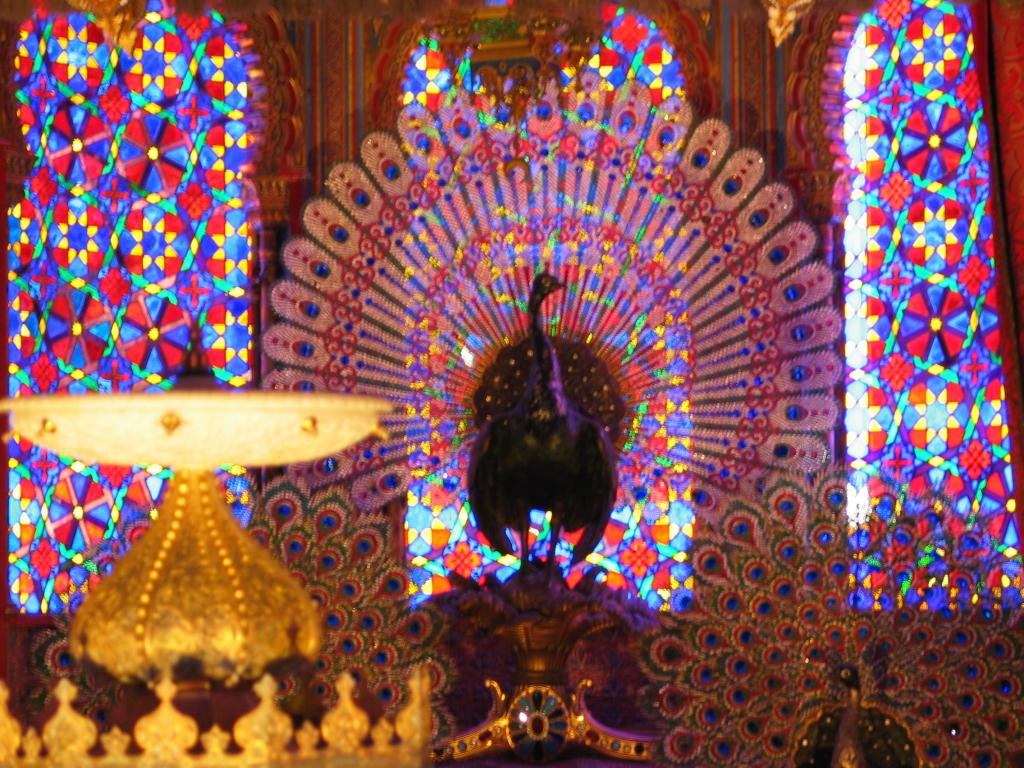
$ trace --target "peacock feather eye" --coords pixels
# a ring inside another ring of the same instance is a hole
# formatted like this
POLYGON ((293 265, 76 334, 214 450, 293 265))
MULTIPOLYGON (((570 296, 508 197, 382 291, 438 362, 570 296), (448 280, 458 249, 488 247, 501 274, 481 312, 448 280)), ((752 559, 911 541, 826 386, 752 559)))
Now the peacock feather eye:
POLYGON ((385 160, 382 164, 381 169, 384 176, 387 180, 392 181, 397 180, 401 174, 399 167, 393 160, 385 160))

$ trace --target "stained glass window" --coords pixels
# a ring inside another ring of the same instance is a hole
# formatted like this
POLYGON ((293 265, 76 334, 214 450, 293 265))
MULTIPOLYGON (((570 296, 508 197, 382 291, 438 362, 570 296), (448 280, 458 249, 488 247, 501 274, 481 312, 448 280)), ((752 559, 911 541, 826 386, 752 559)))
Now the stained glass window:
MULTIPOLYGON (((606 2, 601 10, 605 31, 583 64, 583 69, 599 73, 602 90, 613 91, 628 80, 637 80, 648 86, 653 104, 657 105, 670 96, 684 96, 684 79, 678 59, 664 35, 652 20, 624 7, 606 2)), ((443 103, 445 95, 454 84, 461 83, 472 90, 480 86, 471 75, 471 53, 456 62, 454 72, 436 37, 422 38, 411 54, 405 70, 402 92, 402 105, 418 103, 434 111, 443 103)), ((562 75, 566 85, 578 74, 576 64, 563 66, 562 75)), ((564 54, 564 43, 556 41, 554 55, 564 54)), ((511 3, 490 3, 494 5, 511 5, 511 3)))
MULTIPOLYGON (((228 386, 242 386, 250 382, 252 328, 247 294, 252 246, 246 215, 244 175, 251 157, 250 86, 246 59, 234 31, 216 11, 195 19, 176 14, 167 3, 150 0, 131 49, 113 47, 90 15, 36 16, 20 28, 14 72, 22 131, 34 165, 24 187, 24 197, 9 209, 9 388, 10 394, 167 389, 184 366, 190 340, 198 335, 213 374, 228 386)), ((89 465, 43 451, 15 435, 9 446, 9 590, 13 606, 26 613, 61 612, 78 600, 99 569, 93 553, 151 513, 169 471, 160 467, 109 468, 89 465)), ((246 501, 243 477, 227 483, 240 504, 246 501)))
POLYGON ((452 83, 452 74, 445 56, 436 38, 429 37, 421 40, 410 56, 410 60, 405 70, 402 101, 403 105, 418 103, 431 110, 435 110, 440 106, 445 95, 452 83))
MULTIPOLYGON (((1019 532, 1015 518, 1014 485, 1001 353, 990 195, 989 141, 974 54, 971 17, 966 5, 938 0, 883 2, 860 20, 844 64, 842 130, 849 167, 849 199, 845 210, 846 416, 847 452, 851 467, 872 474, 885 473, 919 490, 938 489, 949 495, 965 525, 979 518, 993 538, 991 568, 980 580, 1006 602, 1020 601, 1019 532)), ((964 599, 951 588, 949 599, 964 599)))
MULTIPOLYGON (((628 466, 625 460, 620 468, 637 487, 636 498, 616 505, 600 545, 580 564, 569 570, 574 537, 564 535, 555 553, 571 587, 578 582, 584 571, 596 565, 603 570, 599 579, 616 588, 628 588, 662 610, 688 594, 691 571, 686 555, 692 533, 693 512, 685 495, 663 467, 628 466)), ((466 495, 457 478, 466 467, 443 466, 415 473, 408 492, 408 509, 405 522, 407 554, 411 566, 410 588, 416 601, 451 589, 451 576, 480 580, 490 574, 504 582, 519 569, 519 556, 503 554, 487 545, 478 532, 466 495)), ((683 97, 683 78, 678 61, 657 26, 647 18, 616 5, 606 4, 602 10, 606 31, 581 65, 600 76, 599 87, 610 92, 629 79, 646 84, 656 105, 671 97, 683 97)), ((424 38, 411 54, 402 91, 403 105, 436 111, 458 87, 479 95, 471 70, 471 53, 455 62, 448 61, 436 38, 424 38)), ((551 534, 550 513, 533 510, 528 546, 535 555, 546 555, 551 534)), ((678 392, 654 396, 642 409, 646 422, 663 424, 673 409, 667 404, 678 392)), ((515 238, 497 235, 483 247, 489 252, 507 251, 512 262, 515 238)), ((501 103, 492 111, 479 107, 480 124, 505 123, 501 103)), ((664 370, 678 373, 686 362, 667 350, 664 370)), ((472 367, 476 352, 468 346, 462 348, 462 362, 472 367)), ((565 87, 574 87, 576 70, 562 69, 565 87)), ((431 387, 434 382, 416 380, 414 386, 431 387)), ((587 242, 600 240, 600 233, 590 233, 587 242)), ((559 253, 556 259, 570 259, 569 252, 559 253)))
MULTIPOLYGON (((603 88, 611 92, 628 80, 637 79, 649 88, 652 103, 656 104, 673 95, 683 96, 684 81, 679 62, 674 51, 653 21, 629 9, 606 2, 601 9, 606 31, 585 66, 601 75, 603 88)), ((569 68, 564 74, 571 76, 576 73, 569 68)))

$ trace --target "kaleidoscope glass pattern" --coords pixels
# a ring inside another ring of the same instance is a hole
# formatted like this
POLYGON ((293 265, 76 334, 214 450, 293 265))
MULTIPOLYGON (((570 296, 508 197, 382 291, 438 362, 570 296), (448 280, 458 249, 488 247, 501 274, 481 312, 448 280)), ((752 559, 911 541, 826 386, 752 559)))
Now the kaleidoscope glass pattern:
MULTIPOLYGON (((607 92, 614 91, 628 81, 635 80, 647 86, 652 104, 657 105, 671 96, 684 97, 684 78, 675 52, 655 23, 646 17, 624 7, 606 2, 602 7, 602 19, 605 25, 604 33, 581 70, 596 72, 600 77, 600 89, 607 92)), ((410 56, 403 83, 401 100, 403 105, 419 104, 432 111, 438 110, 454 83, 473 89, 470 65, 471 53, 455 64, 455 75, 436 38, 427 37, 421 40, 410 56)), ((576 78, 576 65, 566 65, 561 72, 566 87, 576 78)), ((561 48, 562 43, 556 43, 556 55, 561 48)))
POLYGON ((904 3, 883 3, 862 18, 845 61, 842 130, 849 167, 850 193, 845 215, 846 411, 847 451, 851 468, 908 482, 913 490, 939 489, 950 497, 967 530, 978 520, 993 540, 982 582, 1006 602, 1020 603, 1020 534, 1015 517, 1014 486, 1002 364, 990 198, 989 142, 975 61, 971 16, 965 5, 935 0, 912 0, 904 3))
MULTIPOLYGON (((494 551, 480 538, 468 504, 449 474, 448 479, 428 473, 426 480, 414 481, 409 490, 409 509, 406 519, 408 553, 412 567, 412 587, 421 598, 449 590, 451 572, 465 578, 481 578, 486 571, 505 581, 519 568, 519 558, 494 551)), ((613 587, 632 587, 656 606, 662 606, 665 597, 686 583, 691 573, 684 554, 692 535, 693 514, 690 506, 665 480, 654 480, 651 499, 636 499, 641 507, 658 503, 665 509, 652 523, 635 514, 631 503, 615 509, 603 544, 586 562, 604 568, 605 578, 613 587)), ((607 30, 582 68, 600 74, 599 89, 611 92, 628 81, 637 80, 648 87, 652 104, 657 105, 670 96, 683 96, 683 79, 678 60, 653 21, 610 2, 601 9, 607 30)), ((418 105, 436 112, 456 86, 471 87, 469 55, 457 65, 455 76, 436 38, 423 38, 414 50, 406 67, 402 99, 403 106, 418 105)), ((550 540, 550 513, 534 510, 529 546, 541 554, 550 540)), ((581 570, 569 573, 572 540, 559 544, 557 557, 571 585, 581 577, 581 570)), ((567 89, 576 77, 575 68, 565 68, 562 75, 567 89)))
POLYGON ((406 106, 417 103, 431 110, 437 110, 452 83, 452 72, 436 38, 423 38, 412 52, 409 63, 406 67, 403 87, 402 104, 406 106))
MULTIPOLYGON (((37 16, 21 27, 14 64, 20 119, 27 149, 35 161, 22 199, 9 209, 9 391, 12 396, 60 392, 146 391, 170 388, 185 364, 191 339, 199 338, 214 375, 227 386, 245 386, 251 379, 252 328, 247 297, 251 251, 243 187, 252 147, 250 87, 246 58, 232 28, 215 11, 197 19, 175 14, 172 4, 150 0, 130 51, 113 46, 89 15, 37 16)), ((15 436, 9 449, 9 587, 12 604, 25 613, 61 612, 74 604, 102 568, 96 548, 118 545, 118 538, 153 511, 169 471, 159 467, 116 468, 92 466, 51 454, 15 436)), ((240 513, 249 500, 243 477, 227 481, 240 513)))
MULTIPOLYGON (((588 68, 600 74, 602 90, 612 91, 622 86, 626 81, 635 79, 648 87, 652 104, 656 105, 673 95, 684 96, 684 81, 679 62, 674 51, 653 21, 629 9, 606 2, 601 9, 606 28, 599 44, 586 64, 588 68)), ((570 69, 564 72, 568 77, 576 73, 570 69)))

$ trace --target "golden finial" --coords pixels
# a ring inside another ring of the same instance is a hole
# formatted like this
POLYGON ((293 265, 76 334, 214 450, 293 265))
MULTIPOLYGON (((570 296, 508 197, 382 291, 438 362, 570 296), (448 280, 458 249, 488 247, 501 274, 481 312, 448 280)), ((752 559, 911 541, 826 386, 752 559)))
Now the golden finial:
POLYGON ((154 690, 161 702, 155 710, 139 719, 134 729, 135 740, 139 746, 147 755, 170 765, 176 765, 183 762, 185 753, 195 745, 199 734, 199 727, 193 719, 183 714, 173 706, 172 701, 177 691, 176 687, 169 677, 163 677, 154 690))
POLYGON ((397 714, 395 718, 395 731, 398 737, 404 745, 416 744, 419 739, 423 741, 418 747, 425 750, 428 742, 424 737, 431 732, 430 713, 430 689, 431 685, 429 672, 422 666, 415 669, 409 683, 410 694, 409 701, 397 714))
POLYGON ((234 728, 234 737, 237 744, 248 754, 264 760, 274 760, 282 754, 293 733, 291 719, 276 707, 274 697, 277 691, 277 683, 271 675, 266 674, 256 684, 253 689, 261 701, 256 708, 238 720, 234 728))
POLYGON ((306 758, 312 757, 316 755, 316 748, 320 740, 320 732, 311 722, 307 721, 295 732, 295 740, 299 757, 306 758))
POLYGON ((116 758, 125 756, 131 743, 131 736, 115 726, 111 731, 101 735, 100 739, 106 756, 116 758))
POLYGON ((25 762, 32 763, 38 761, 42 747, 42 743, 38 734, 35 728, 30 727, 23 737, 22 748, 25 762))
POLYGON ((355 682, 351 675, 345 671, 338 679, 336 686, 339 697, 336 706, 323 717, 321 731, 324 739, 330 747, 343 752, 357 751, 369 732, 369 716, 356 706, 353 697, 355 682))
POLYGON ((374 750, 378 752, 387 752, 391 750, 391 744, 395 734, 395 730, 393 724, 388 720, 382 717, 374 725, 371 730, 371 737, 373 744, 374 750))
POLYGON ((12 762, 21 743, 21 726, 11 715, 8 707, 9 691, 4 682, 0 680, 0 763, 5 764, 12 762))
POLYGON ((230 744, 231 739, 231 735, 219 727, 218 725, 214 725, 209 732, 202 735, 201 740, 207 757, 211 759, 217 759, 221 758, 226 754, 230 744))
POLYGON ((49 760, 55 764, 78 768, 87 752, 95 745, 98 733, 97 727, 93 721, 73 710, 72 703, 79 690, 66 678, 61 678, 54 691, 54 695, 58 702, 57 711, 44 727, 42 733, 42 742, 47 749, 49 760))

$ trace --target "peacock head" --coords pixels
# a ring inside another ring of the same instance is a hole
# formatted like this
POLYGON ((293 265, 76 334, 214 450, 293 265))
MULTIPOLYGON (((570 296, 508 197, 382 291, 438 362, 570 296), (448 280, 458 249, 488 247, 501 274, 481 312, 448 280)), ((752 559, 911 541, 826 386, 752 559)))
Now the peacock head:
POLYGON ((855 666, 847 664, 840 665, 838 673, 839 680, 847 689, 859 689, 860 686, 859 673, 855 666))
POLYGON ((540 307, 546 297, 556 292, 565 288, 565 284, 549 273, 545 271, 537 274, 534 279, 530 292, 529 303, 531 311, 537 311, 540 307))

